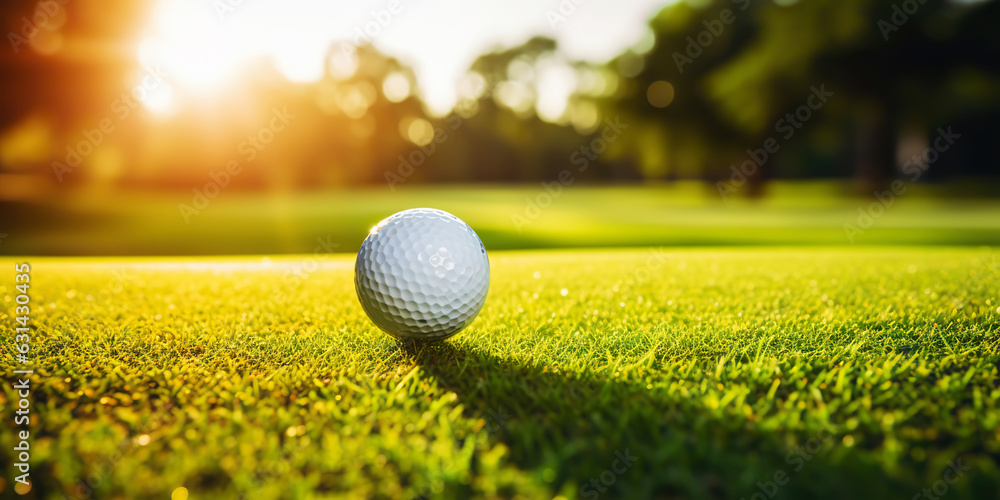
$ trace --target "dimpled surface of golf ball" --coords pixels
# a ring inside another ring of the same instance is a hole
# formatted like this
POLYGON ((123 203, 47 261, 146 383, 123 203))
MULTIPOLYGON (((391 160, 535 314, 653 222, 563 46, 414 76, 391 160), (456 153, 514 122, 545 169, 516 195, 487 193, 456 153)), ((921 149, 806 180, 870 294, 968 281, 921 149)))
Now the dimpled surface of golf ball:
POLYGON ((373 228, 361 246, 355 266, 355 288, 363 308, 372 321, 384 331, 402 340, 441 340, 458 333, 472 322, 484 304, 489 284, 489 263, 484 245, 470 226, 451 214, 437 209, 420 208, 402 211, 387 218, 373 228))

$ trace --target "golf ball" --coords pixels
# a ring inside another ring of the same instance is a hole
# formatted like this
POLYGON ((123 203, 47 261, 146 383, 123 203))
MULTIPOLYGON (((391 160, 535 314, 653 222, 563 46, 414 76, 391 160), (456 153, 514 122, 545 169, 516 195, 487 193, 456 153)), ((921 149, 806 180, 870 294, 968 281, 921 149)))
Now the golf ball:
POLYGON ((407 340, 441 340, 456 334, 472 322, 484 304, 489 284, 489 263, 484 245, 471 227, 458 218, 444 211, 426 208, 419 208, 399 212, 385 219, 373 228, 361 246, 355 266, 355 286, 361 305, 375 325, 396 338, 407 340))

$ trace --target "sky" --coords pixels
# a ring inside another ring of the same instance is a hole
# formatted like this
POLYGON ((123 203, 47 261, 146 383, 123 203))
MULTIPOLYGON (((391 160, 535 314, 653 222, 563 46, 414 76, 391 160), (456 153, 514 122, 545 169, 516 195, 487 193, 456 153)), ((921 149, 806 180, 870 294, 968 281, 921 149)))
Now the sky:
MULTIPOLYGON (((570 59, 603 62, 641 41, 647 34, 646 21, 670 0, 375 0, 371 1, 287 0, 160 0, 153 14, 147 36, 139 46, 140 59, 161 61, 180 86, 202 92, 221 88, 236 78, 241 64, 255 57, 272 56, 281 70, 294 81, 316 80, 322 72, 326 52, 333 41, 369 42, 384 53, 397 58, 415 70, 419 92, 432 114, 444 114, 456 103, 456 83, 481 53, 517 45, 539 34, 557 39, 564 54, 570 59)), ((554 81, 549 98, 560 99, 568 82, 554 81)))

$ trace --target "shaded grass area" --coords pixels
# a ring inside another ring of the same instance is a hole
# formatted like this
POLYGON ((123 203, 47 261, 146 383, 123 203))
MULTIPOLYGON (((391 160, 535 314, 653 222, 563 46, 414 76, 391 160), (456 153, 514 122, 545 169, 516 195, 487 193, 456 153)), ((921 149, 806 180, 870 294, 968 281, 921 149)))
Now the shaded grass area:
MULTIPOLYGON (((33 471, 35 498, 85 497, 82 481, 92 480, 93 498, 164 498, 181 485, 195 498, 467 497, 666 498, 749 498, 758 492, 774 498, 910 498, 935 484, 956 463, 963 474, 947 486, 947 498, 996 498, 1000 487, 1000 373, 1000 270, 995 249, 926 248, 814 248, 575 250, 492 253, 492 286, 484 311, 470 328, 447 342, 421 347, 399 345, 370 325, 353 296, 352 256, 172 259, 33 259, 32 276, 35 364, 33 471)), ((0 432, 0 464, 11 471, 14 431, 7 425, 0 432)), ((0 285, 0 298, 11 307, 13 270, 0 285)), ((13 334, 9 306, 1 315, 5 339, 13 334)), ((15 393, 7 383, 0 401, 8 412, 15 393)), ((4 370, 13 370, 11 356, 4 356, 4 370)))
POLYGON ((394 212, 415 207, 435 207, 454 213, 474 227, 491 250, 510 249, 628 246, 910 244, 949 245, 1000 245, 1000 199, 944 186, 910 185, 903 195, 877 198, 852 196, 846 184, 827 182, 776 182, 768 186, 765 197, 755 200, 735 195, 724 201, 711 185, 693 183, 607 188, 568 185, 551 194, 540 185, 509 187, 420 187, 403 185, 395 190, 372 188, 327 192, 250 194, 224 191, 193 215, 181 216, 180 205, 194 206, 191 192, 120 193, 116 192, 76 193, 26 205, 0 205, 4 218, 0 231, 10 235, 0 246, 0 253, 11 255, 180 255, 331 252, 316 241, 320 239, 342 252, 356 251, 370 227, 394 212), (848 223, 858 230, 844 229, 848 223))

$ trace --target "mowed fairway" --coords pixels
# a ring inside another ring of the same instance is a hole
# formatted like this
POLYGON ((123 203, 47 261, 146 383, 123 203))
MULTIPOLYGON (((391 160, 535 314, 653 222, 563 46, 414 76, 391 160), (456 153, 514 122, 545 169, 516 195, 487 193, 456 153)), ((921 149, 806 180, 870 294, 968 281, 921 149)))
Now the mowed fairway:
MULTIPOLYGON (((183 485, 193 498, 461 497, 680 498, 905 498, 946 487, 946 498, 996 498, 1000 489, 1000 267, 995 249, 929 248, 814 248, 574 250, 491 253, 492 281, 486 306, 472 327, 442 344, 407 349, 374 328, 363 314, 353 291, 353 255, 288 258, 131 259, 30 259, 34 352, 32 479, 36 498, 166 498, 183 485)), ((13 259, 1 260, 4 339, 13 336, 13 259)), ((0 426, 0 465, 13 471, 13 426, 0 426)), ((12 416, 15 391, 4 383, 3 418, 12 416)), ((15 368, 9 347, 2 363, 6 375, 15 368)), ((3 496, 12 494, 12 475, 6 475, 3 496)))

